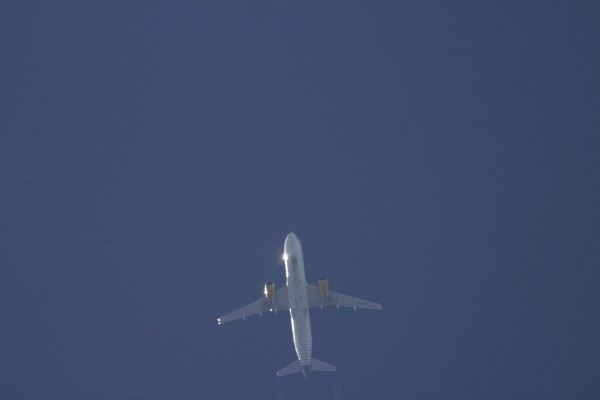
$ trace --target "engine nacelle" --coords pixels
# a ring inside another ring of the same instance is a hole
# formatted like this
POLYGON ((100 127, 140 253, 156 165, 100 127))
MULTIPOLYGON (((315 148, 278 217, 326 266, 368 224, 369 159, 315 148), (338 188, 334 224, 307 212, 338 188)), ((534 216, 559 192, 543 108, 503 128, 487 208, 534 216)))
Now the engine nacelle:
POLYGON ((269 305, 271 306, 275 304, 275 300, 276 290, 274 282, 270 281, 265 282, 264 290, 264 294, 268 304, 269 305))
POLYGON ((319 279, 318 284, 321 296, 323 300, 328 300, 329 296, 329 287, 328 280, 326 276, 321 276, 319 279))

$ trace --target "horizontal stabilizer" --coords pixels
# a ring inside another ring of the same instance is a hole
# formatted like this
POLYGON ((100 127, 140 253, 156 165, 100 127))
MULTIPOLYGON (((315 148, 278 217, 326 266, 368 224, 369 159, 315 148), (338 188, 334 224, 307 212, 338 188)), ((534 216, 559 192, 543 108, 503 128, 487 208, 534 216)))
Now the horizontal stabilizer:
POLYGON ((299 360, 295 360, 295 361, 283 368, 277 372, 277 376, 279 377, 296 373, 298 373, 302 372, 302 368, 300 363, 299 360))
POLYGON ((312 358, 311 363, 311 369, 312 371, 323 372, 334 372, 336 371, 336 367, 332 365, 322 361, 312 358))
POLYGON ((284 376, 296 373, 303 373, 308 380, 308 375, 310 371, 319 372, 336 372, 336 367, 332 365, 316 359, 312 358, 310 366, 302 367, 298 359, 290 364, 278 371, 277 374, 278 377, 284 376))

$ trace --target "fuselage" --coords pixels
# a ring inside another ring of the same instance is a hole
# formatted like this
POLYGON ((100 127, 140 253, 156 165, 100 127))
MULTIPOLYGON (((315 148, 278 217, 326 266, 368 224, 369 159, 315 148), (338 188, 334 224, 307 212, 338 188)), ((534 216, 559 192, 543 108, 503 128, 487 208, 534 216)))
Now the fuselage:
POLYGON ((310 369, 312 350, 312 336, 310 318, 307 296, 307 284, 305 276, 302 248, 299 240, 293 232, 287 235, 284 245, 284 257, 290 309, 292 331, 294 346, 305 377, 307 377, 310 369))

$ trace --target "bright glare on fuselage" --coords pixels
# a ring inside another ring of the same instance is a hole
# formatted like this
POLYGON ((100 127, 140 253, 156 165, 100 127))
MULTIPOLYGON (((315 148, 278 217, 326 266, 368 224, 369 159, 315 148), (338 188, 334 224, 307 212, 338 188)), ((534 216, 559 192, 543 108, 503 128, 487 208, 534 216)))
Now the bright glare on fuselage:
POLYGON ((286 261, 288 260, 288 256, 287 253, 284 253, 283 256, 283 260, 286 261))

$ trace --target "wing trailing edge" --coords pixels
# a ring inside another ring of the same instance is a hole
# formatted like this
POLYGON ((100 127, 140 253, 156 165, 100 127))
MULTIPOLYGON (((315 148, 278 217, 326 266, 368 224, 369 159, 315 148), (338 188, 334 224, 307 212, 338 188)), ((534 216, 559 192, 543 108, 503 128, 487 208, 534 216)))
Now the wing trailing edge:
POLYGON ((285 286, 277 291, 277 295, 275 298, 274 304, 270 305, 264 296, 240 308, 217 319, 218 324, 221 324, 239 319, 244 319, 247 317, 258 314, 261 315, 266 312, 272 311, 285 310, 289 310, 289 302, 288 287, 285 286))
POLYGON ((382 306, 381 304, 366 300, 329 290, 328 293, 328 298, 324 299, 322 296, 320 288, 313 285, 307 285, 307 294, 309 307, 324 307, 328 306, 347 307, 358 309, 365 309, 382 310, 382 306))

